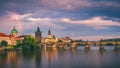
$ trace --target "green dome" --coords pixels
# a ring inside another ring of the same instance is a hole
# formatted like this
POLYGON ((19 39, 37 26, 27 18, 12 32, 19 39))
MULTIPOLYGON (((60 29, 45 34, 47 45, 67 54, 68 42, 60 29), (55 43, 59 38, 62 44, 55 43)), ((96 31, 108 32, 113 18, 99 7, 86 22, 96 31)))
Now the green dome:
POLYGON ((15 28, 15 26, 11 31, 12 35, 14 33, 18 33, 18 32, 15 28))

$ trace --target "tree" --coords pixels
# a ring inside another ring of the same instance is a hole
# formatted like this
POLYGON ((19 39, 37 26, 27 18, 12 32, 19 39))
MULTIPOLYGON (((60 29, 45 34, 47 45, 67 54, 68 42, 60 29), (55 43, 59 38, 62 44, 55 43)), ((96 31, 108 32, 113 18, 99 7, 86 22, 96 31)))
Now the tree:
POLYGON ((8 42, 4 40, 2 40, 1 43, 2 46, 7 46, 8 44, 8 42))
POLYGON ((22 41, 21 40, 17 40, 16 43, 17 41, 16 46, 14 46, 15 49, 20 48, 22 45, 22 41))
POLYGON ((37 40, 36 41, 35 37, 31 36, 25 36, 25 38, 23 40, 22 45, 22 49, 26 51, 29 51, 37 49, 39 46, 38 47, 37 40))

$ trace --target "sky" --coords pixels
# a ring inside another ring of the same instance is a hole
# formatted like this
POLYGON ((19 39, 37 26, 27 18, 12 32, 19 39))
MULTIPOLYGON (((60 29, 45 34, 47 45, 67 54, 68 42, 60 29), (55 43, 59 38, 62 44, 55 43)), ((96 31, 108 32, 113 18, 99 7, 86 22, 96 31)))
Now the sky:
POLYGON ((52 33, 52 34, 59 38, 62 37, 69 37, 73 39, 92 40, 97 40, 111 38, 120 38, 120 0, 0 0, 0 32, 2 32, 9 35, 10 34, 10 30, 15 26, 19 33, 19 35, 24 35, 29 34, 33 35, 37 28, 39 25, 39 27, 42 32, 42 36, 45 37, 47 36, 47 33, 50 28, 52 33))

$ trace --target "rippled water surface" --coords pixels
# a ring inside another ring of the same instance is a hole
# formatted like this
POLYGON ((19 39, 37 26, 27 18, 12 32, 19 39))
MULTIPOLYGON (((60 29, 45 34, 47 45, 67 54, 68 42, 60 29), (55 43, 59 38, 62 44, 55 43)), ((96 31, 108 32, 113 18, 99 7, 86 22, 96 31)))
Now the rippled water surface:
POLYGON ((99 47, 95 46, 93 46, 89 49, 84 49, 84 47, 80 46, 81 47, 77 47, 77 49, 70 49, 69 47, 64 49, 62 48, 44 48, 40 50, 36 51, 29 52, 15 51, 0 51, 0 68, 120 68, 120 51, 119 49, 115 49, 114 46, 107 46, 106 45, 105 50, 99 50, 99 47))

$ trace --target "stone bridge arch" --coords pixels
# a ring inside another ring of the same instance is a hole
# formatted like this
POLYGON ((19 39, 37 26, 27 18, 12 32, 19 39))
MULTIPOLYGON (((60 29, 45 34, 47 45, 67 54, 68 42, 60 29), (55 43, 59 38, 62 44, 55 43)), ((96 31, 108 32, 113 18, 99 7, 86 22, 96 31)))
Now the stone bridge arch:
POLYGON ((107 43, 103 45, 107 46, 114 46, 116 44, 112 43, 107 43))

